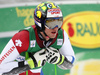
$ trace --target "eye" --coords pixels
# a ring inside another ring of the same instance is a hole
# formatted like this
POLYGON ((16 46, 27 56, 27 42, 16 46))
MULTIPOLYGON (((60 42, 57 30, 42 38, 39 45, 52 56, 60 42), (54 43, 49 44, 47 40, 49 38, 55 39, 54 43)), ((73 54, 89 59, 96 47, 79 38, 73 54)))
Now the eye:
POLYGON ((48 9, 49 8, 52 8, 52 5, 51 4, 47 4, 48 9))

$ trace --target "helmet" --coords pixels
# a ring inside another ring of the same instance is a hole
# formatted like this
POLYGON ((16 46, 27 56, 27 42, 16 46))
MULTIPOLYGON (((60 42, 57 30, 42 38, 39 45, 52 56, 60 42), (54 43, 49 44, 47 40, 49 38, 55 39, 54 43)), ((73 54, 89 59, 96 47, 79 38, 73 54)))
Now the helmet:
POLYGON ((52 28, 56 27, 60 28, 63 22, 63 17, 60 7, 59 9, 59 5, 58 7, 55 3, 48 1, 46 2, 40 3, 36 8, 34 12, 34 16, 35 24, 38 30, 41 31, 45 30, 45 26, 46 27, 50 29, 54 29, 52 28))

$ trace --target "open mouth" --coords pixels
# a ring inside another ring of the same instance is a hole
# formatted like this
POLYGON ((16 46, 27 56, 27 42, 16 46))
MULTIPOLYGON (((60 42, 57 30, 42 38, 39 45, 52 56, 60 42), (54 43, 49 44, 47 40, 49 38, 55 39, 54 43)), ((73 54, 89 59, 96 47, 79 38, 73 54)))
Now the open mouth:
POLYGON ((56 32, 51 32, 52 34, 56 34, 56 32))

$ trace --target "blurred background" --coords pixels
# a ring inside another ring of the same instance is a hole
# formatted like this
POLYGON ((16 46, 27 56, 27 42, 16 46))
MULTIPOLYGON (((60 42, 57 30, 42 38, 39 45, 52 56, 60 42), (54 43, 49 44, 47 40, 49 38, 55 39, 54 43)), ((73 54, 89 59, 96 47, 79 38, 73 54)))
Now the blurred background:
MULTIPOLYGON (((31 2, 39 2, 48 1, 46 0, 8 0, 10 1, 6 0, 0 0, 0 4, 4 4, 13 3, 18 3, 31 2)), ((61 0, 63 1, 59 0, 48 0, 51 1, 58 1, 56 2, 62 1, 60 2, 67 1, 74 1, 72 3, 76 1, 100 1, 100 0, 61 0)))
MULTIPOLYGON (((44 75, 100 75, 100 0, 63 0, 64 1, 58 0, 49 0, 59 5, 63 13, 64 19, 64 21, 62 27, 67 33, 69 37, 70 41, 75 52, 76 58, 73 68, 70 70, 62 70, 55 66, 47 63, 43 68, 44 75)), ((35 7, 40 3, 47 0, 0 0, 0 54, 7 43, 15 33, 17 33, 19 30, 29 26, 34 25, 34 20, 33 15, 35 7)))

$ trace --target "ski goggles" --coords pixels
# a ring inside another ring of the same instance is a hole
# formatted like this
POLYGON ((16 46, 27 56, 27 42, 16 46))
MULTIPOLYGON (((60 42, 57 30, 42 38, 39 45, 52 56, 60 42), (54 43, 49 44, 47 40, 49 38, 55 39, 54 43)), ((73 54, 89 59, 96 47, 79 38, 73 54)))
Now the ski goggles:
POLYGON ((49 29, 54 29, 56 27, 60 28, 62 26, 63 22, 63 18, 62 17, 60 18, 47 18, 45 23, 45 27, 49 29))

